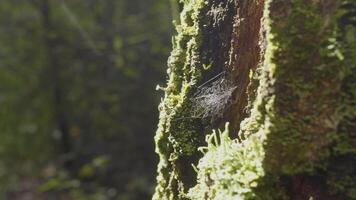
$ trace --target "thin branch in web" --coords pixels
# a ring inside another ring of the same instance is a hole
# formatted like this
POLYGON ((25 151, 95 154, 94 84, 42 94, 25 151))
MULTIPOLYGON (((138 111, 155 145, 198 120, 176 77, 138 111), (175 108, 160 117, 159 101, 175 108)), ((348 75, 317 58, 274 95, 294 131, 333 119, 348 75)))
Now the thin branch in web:
POLYGON ((210 83, 216 79, 223 75, 225 75, 225 71, 224 71, 220 73, 208 80, 199 86, 198 85, 198 89, 201 88, 210 83))

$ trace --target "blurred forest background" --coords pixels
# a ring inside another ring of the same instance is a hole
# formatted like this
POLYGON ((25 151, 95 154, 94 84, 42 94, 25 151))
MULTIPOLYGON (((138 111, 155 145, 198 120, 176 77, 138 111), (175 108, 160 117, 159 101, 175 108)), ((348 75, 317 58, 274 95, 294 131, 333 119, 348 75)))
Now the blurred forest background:
POLYGON ((154 90, 157 84, 164 82, 165 76, 165 65, 171 45, 172 25, 173 1, 162 0, 1 0, 0 5, 0 199, 18 200, 37 199, 96 200, 117 199, 150 199, 155 181, 157 158, 154 152, 153 138, 158 118, 157 106, 160 100, 161 93, 154 90))

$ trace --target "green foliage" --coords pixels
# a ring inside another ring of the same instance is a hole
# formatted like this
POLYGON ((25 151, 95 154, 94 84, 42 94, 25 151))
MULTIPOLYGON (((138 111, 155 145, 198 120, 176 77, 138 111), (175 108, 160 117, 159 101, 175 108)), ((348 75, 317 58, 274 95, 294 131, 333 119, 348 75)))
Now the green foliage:
POLYGON ((75 190, 76 199, 88 193, 94 193, 97 187, 100 194, 112 189, 116 191, 115 197, 124 196, 130 199, 144 199, 151 196, 154 181, 155 163, 154 147, 152 142, 156 121, 156 105, 159 101, 159 94, 154 93, 154 85, 162 81, 165 63, 169 50, 169 36, 172 32, 170 6, 166 0, 125 0, 121 1, 81 0, 74 1, 36 0, 32 1, 20 0, 2 0, 0 4, 0 146, 0 196, 21 189, 21 183, 27 177, 48 183, 46 193, 56 192, 69 193, 75 190), (60 188, 73 180, 80 181, 79 186, 74 188, 60 188), (56 173, 49 173, 45 171, 54 164, 56 173), (67 171, 69 177, 63 178, 58 171, 67 171))
POLYGON ((27 2, 20 3, 19 5, 15 4, 10 1, 2 1, 0 7, 0 23, 1 27, 0 38, 1 43, 0 54, 1 59, 0 64, 0 152, 0 164, 2 167, 0 170, 0 193, 2 193, 15 184, 18 177, 14 176, 15 172, 24 175, 38 172, 37 165, 54 152, 49 142, 52 130, 47 126, 43 126, 43 124, 51 124, 49 117, 51 113, 49 109, 51 106, 47 95, 36 95, 40 93, 38 87, 41 81, 40 76, 42 70, 40 66, 44 63, 43 54, 44 50, 41 41, 41 34, 38 11, 27 2), (33 50, 37 46, 39 50, 33 50), (24 24, 20 27, 18 23, 24 24))

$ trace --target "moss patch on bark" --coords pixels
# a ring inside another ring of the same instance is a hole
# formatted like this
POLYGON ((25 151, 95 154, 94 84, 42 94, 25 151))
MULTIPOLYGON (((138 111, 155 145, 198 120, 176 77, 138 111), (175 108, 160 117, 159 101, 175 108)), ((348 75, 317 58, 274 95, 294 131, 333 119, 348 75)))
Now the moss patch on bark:
POLYGON ((229 49, 232 26, 231 22, 235 11, 234 0, 181 0, 180 2, 183 6, 179 22, 176 26, 177 34, 173 39, 173 49, 170 57, 168 61, 168 70, 169 80, 166 88, 159 88, 165 90, 165 95, 159 107, 160 113, 160 119, 158 129, 155 137, 156 147, 156 151, 160 158, 158 166, 157 185, 153 199, 186 199, 186 191, 196 183, 196 175, 190 163, 197 163, 200 156, 197 149, 203 144, 206 130, 211 128, 213 123, 208 119, 200 119, 192 117, 192 99, 193 95, 197 90, 199 85, 210 79, 223 71, 229 55, 228 51, 229 49))
POLYGON ((355 190, 356 167, 351 164, 355 162, 356 152, 355 141, 356 97, 355 72, 356 60, 355 23, 343 25, 344 34, 340 32, 339 20, 351 10, 344 10, 340 6, 347 1, 318 1, 298 0, 292 1, 270 0, 265 2, 264 25, 266 29, 267 47, 265 54, 264 63, 260 70, 259 81, 256 98, 252 104, 250 117, 242 122, 239 136, 242 141, 226 139, 226 133, 221 135, 221 142, 215 145, 209 140, 207 150, 198 165, 198 183, 190 192, 190 199, 351 199, 356 199, 355 190))

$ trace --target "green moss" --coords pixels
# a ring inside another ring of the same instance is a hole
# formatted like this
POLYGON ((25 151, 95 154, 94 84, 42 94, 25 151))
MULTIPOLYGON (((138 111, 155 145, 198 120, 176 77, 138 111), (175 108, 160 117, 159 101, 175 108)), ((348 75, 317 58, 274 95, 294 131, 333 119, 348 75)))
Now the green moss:
MULTIPOLYGON (((269 23, 268 45, 266 55, 267 67, 263 70, 269 75, 266 82, 261 81, 261 88, 265 84, 270 84, 265 90, 273 91, 269 96, 261 95, 265 102, 260 104, 259 115, 264 115, 264 124, 270 124, 267 134, 265 149, 266 157, 264 163, 265 174, 277 177, 291 177, 297 174, 308 174, 312 176, 323 176, 325 181, 331 185, 335 182, 338 192, 331 192, 333 187, 329 188, 329 195, 345 195, 355 200, 354 192, 355 182, 355 166, 344 164, 351 160, 355 161, 355 140, 351 133, 356 131, 354 124, 345 129, 343 125, 355 120, 355 105, 349 102, 355 102, 355 72, 356 60, 355 47, 355 43, 348 39, 340 42, 337 24, 340 14, 336 9, 325 10, 321 6, 308 4, 305 0, 296 0, 291 3, 288 18, 279 18, 272 14, 269 23), (343 158, 340 153, 342 151, 348 155, 343 158), (341 151, 335 154, 335 148, 341 151), (324 175, 330 173, 334 175, 324 175), (340 130, 344 130, 343 134, 340 130)), ((350 33, 348 29, 345 38, 354 38, 350 33)))
MULTIPOLYGON (((269 48, 270 59, 269 68, 269 84, 273 82, 273 93, 275 100, 269 108, 265 107, 264 110, 269 117, 271 127, 266 150, 270 156, 266 163, 271 171, 280 171, 285 174, 295 174, 309 172, 324 166, 326 161, 330 154, 329 147, 333 142, 332 137, 335 133, 340 118, 337 107, 340 103, 340 89, 344 75, 344 65, 336 39, 336 21, 337 13, 332 9, 325 11, 320 5, 311 4, 304 0, 292 1, 286 18, 279 18, 276 12, 270 15, 269 48)), ((270 6, 275 6, 273 0, 270 6)))
POLYGON ((185 0, 183 10, 180 17, 180 24, 176 25, 178 35, 174 37, 172 52, 168 62, 168 70, 169 78, 167 87, 165 90, 165 96, 159 107, 160 111, 160 120, 158 129, 155 137, 156 145, 156 152, 159 154, 160 160, 158 167, 157 185, 155 194, 153 199, 176 199, 184 193, 184 182, 190 181, 183 178, 180 171, 181 169, 178 165, 179 160, 188 158, 194 154, 197 150, 198 145, 197 143, 199 134, 194 121, 185 114, 189 106, 189 101, 188 97, 190 92, 195 85, 200 76, 202 68, 202 64, 199 59, 201 38, 201 33, 199 21, 201 17, 201 10, 206 3, 202 0, 185 0))
POLYGON ((208 146, 204 150, 204 155, 198 165, 198 184, 187 192, 191 180, 194 176, 189 177, 181 170, 192 170, 188 163, 192 157, 197 157, 197 149, 202 131, 196 122, 188 116, 189 104, 189 96, 202 76, 204 68, 209 69, 214 66, 210 58, 207 64, 202 61, 201 49, 202 37, 201 20, 205 2, 197 0, 185 0, 181 19, 181 24, 177 25, 178 34, 174 39, 174 47, 169 62, 169 79, 164 98, 160 106, 160 122, 156 137, 156 150, 160 157, 155 198, 156 199, 289 199, 286 185, 282 182, 299 174, 322 177, 329 195, 343 195, 351 199, 356 199, 355 189, 356 185, 355 167, 347 163, 356 161, 355 139, 356 125, 355 121, 356 77, 356 48, 355 37, 356 29, 354 25, 347 25, 342 40, 338 31, 338 20, 344 13, 332 5, 324 8, 320 3, 312 3, 308 0, 280 1, 269 0, 265 2, 264 21, 267 43, 263 65, 253 77, 258 77, 259 82, 252 81, 252 89, 257 88, 250 97, 250 116, 241 123, 238 139, 232 140, 228 137, 227 129, 218 135, 215 133, 207 138, 208 146))
POLYGON ((340 41, 337 24, 340 14, 335 8, 326 8, 306 0, 286 1, 279 5, 280 1, 267 0, 264 16, 267 33, 267 46, 263 66, 260 70, 257 94, 253 99, 250 117, 244 120, 241 125, 240 138, 243 142, 228 139, 226 131, 220 135, 221 142, 212 142, 210 138, 216 138, 216 133, 209 137, 208 145, 198 166, 198 184, 190 190, 189 197, 193 199, 288 199, 286 185, 280 180, 299 174, 308 174, 312 176, 322 176, 324 181, 328 184, 327 195, 337 195, 346 196, 351 199, 356 199, 355 191, 356 169, 351 163, 355 163, 355 126, 356 76, 355 72, 356 60, 355 26, 348 26, 345 30, 345 41, 340 41), (279 15, 282 11, 278 11, 278 6, 282 8, 286 15, 279 15))
POLYGON ((188 197, 195 200, 208 199, 255 199, 255 195, 252 189, 258 186, 257 180, 264 175, 264 171, 262 167, 262 163, 264 156, 263 145, 262 140, 263 134, 255 134, 248 139, 240 143, 229 138, 228 127, 227 123, 224 132, 216 132, 206 137, 207 147, 201 148, 201 149, 204 154, 197 167, 199 172, 198 175, 198 184, 190 190, 188 197))
MULTIPOLYGON (((275 46, 269 46, 266 53, 265 64, 259 77, 259 86, 253 88, 258 88, 257 95, 252 98, 255 102, 251 103, 251 113, 250 117, 244 120, 241 125, 241 130, 239 134, 239 139, 244 141, 239 144, 238 139, 232 140, 228 137, 228 128, 226 127, 224 132, 217 136, 216 132, 207 137, 208 146, 204 149, 204 155, 198 165, 198 184, 189 191, 188 198, 194 199, 266 199, 284 195, 277 192, 274 195, 272 191, 270 197, 266 196, 262 198, 254 191, 259 185, 260 180, 265 176, 265 172, 263 168, 263 163, 265 156, 264 144, 271 125, 268 120, 269 116, 266 112, 273 114, 273 110, 266 110, 267 105, 273 105, 274 99, 274 95, 270 95, 268 88, 271 82, 271 71, 275 71, 275 65, 269 63, 275 46)), ((266 12, 264 17, 268 17, 268 12, 266 12)), ((267 6, 266 11, 269 11, 267 6)))
MULTIPOLYGON (((345 32, 341 32, 341 40, 342 54, 344 55, 346 68, 344 73, 345 75, 342 86, 342 104, 339 105, 339 112, 341 117, 335 137, 335 145, 333 146, 332 157, 327 169, 328 179, 328 184, 332 193, 337 194, 344 194, 349 199, 356 199, 356 168, 354 164, 356 161, 356 104, 356 47, 356 28, 355 24, 344 23, 339 27, 345 32)), ((352 12, 352 7, 346 7, 349 9, 341 10, 341 17, 346 16, 352 12)), ((347 3, 349 1, 343 1, 343 3, 347 3)), ((352 4, 356 7, 356 3, 352 4)))

